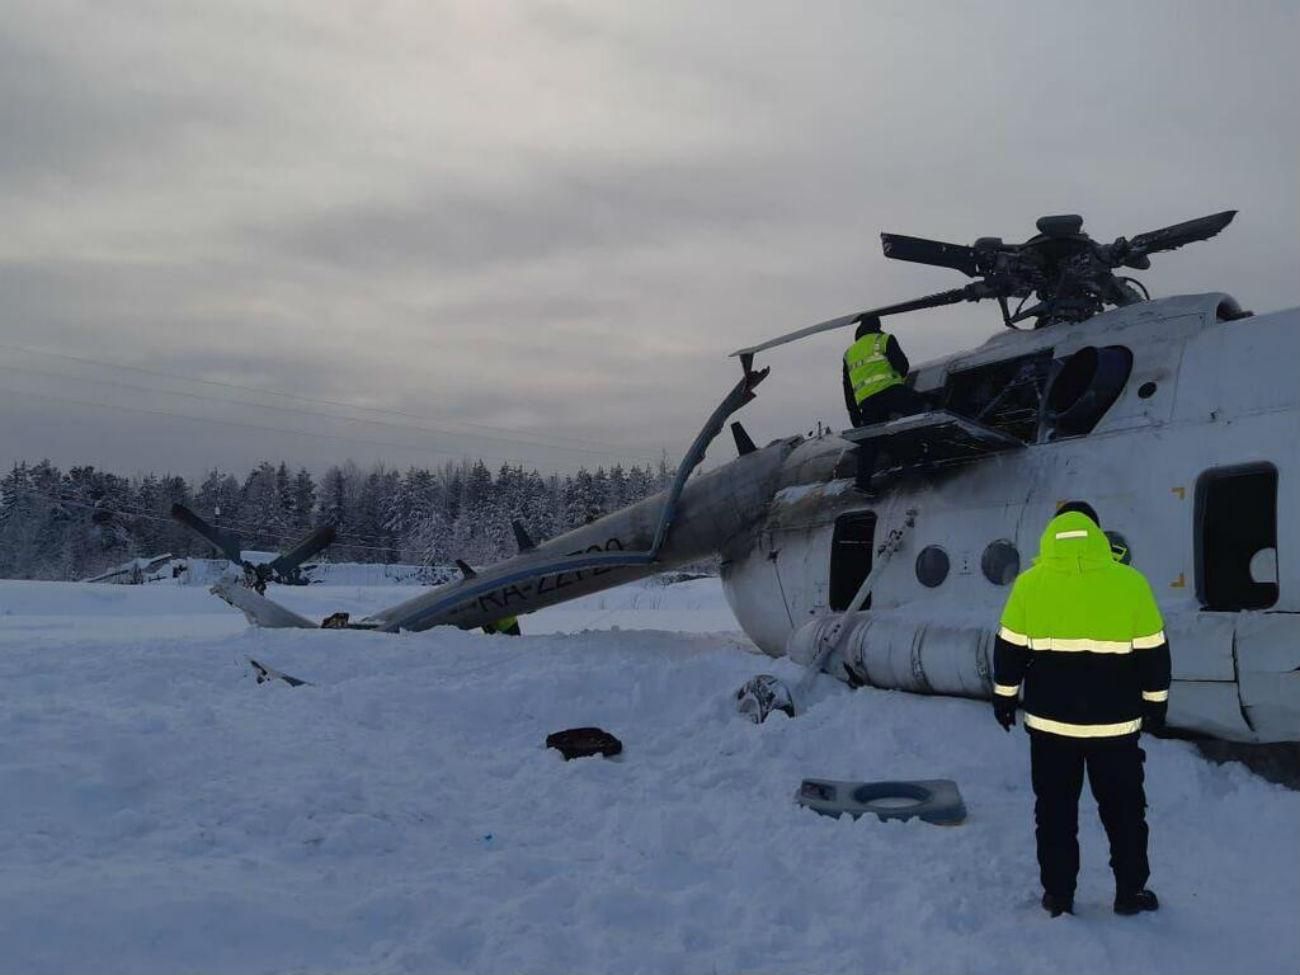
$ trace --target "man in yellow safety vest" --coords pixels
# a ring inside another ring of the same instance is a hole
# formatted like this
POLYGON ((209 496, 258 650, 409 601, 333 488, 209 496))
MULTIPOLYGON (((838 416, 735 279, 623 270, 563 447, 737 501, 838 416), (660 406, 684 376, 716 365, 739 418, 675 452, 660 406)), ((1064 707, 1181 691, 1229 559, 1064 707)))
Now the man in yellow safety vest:
MULTIPOLYGON (((842 372, 845 403, 854 427, 879 423, 895 415, 911 415, 925 409, 923 400, 905 383, 910 367, 909 361, 895 337, 882 331, 879 316, 870 316, 861 321, 855 333, 855 341, 844 354, 842 372)), ((873 442, 867 441, 858 447, 858 469, 856 483, 860 489, 867 490, 875 465, 877 448, 873 442)))

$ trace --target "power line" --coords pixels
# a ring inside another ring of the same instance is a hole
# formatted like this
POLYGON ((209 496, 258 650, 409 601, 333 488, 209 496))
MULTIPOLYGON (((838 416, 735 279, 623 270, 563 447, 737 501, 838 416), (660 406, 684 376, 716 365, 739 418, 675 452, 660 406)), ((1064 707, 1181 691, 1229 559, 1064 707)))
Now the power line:
MULTIPOLYGON (((427 417, 398 410, 365 406, 217 380, 202 379, 158 370, 4 343, 0 343, 0 348, 32 355, 56 358, 93 366, 130 371, 171 380, 239 390, 265 396, 276 396, 302 402, 401 417, 426 422, 436 422, 427 417)), ((659 455, 662 451, 650 448, 630 448, 601 441, 550 434, 550 442, 530 437, 526 440, 515 437, 487 437, 510 443, 549 446, 557 449, 604 455, 611 451, 640 455, 659 455), (573 444, 586 444, 587 448, 570 446, 552 441, 567 441, 573 444), (602 450, 590 450, 596 446, 602 450)), ((468 437, 464 432, 439 428, 412 427, 399 424, 386 424, 381 421, 299 410, 294 411, 359 422, 379 424, 404 429, 415 429, 468 437)), ((160 390, 150 387, 130 387, 171 394, 285 410, 290 408, 230 399, 203 397, 197 394, 160 390)), ((458 425, 501 433, 519 433, 507 429, 453 419, 458 425)), ((118 385, 127 385, 111 380, 93 380, 118 385)))

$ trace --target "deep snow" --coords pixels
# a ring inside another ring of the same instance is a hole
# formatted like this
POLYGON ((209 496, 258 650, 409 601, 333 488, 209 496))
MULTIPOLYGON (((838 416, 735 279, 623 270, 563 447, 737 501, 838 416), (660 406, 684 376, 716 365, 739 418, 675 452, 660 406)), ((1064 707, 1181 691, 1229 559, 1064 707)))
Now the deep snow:
MULTIPOLYGON (((1238 764, 1210 765, 1184 742, 1147 741, 1153 880, 1165 906, 1156 916, 1114 918, 1104 841, 1090 797, 1083 800, 1079 917, 1050 920, 1037 907, 1027 740, 996 727, 983 703, 847 688, 823 677, 807 715, 751 726, 733 713, 731 693, 757 671, 797 678, 795 666, 756 655, 731 621, 715 580, 632 586, 525 618, 520 640, 447 630, 394 636, 355 632, 260 632, 199 587, 0 583, 0 972, 518 971, 523 972, 1290 972, 1300 971, 1300 795, 1254 777, 1238 764), (802 778, 955 777, 971 814, 961 827, 825 819, 793 805, 791 795, 802 778), (624 757, 565 762, 541 745, 550 730, 598 723, 624 739, 624 757), (255 685, 245 658, 253 654, 317 686, 255 685)), ((271 592, 302 612, 367 611, 410 595, 392 587, 313 587, 271 592)))

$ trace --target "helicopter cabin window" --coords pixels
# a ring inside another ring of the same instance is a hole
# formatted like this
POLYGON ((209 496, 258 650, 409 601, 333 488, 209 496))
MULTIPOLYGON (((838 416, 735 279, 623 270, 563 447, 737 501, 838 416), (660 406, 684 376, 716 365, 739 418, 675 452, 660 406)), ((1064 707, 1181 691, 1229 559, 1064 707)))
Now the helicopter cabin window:
POLYGON ((916 575, 919 582, 927 588, 936 588, 942 584, 948 576, 950 568, 950 560, 945 550, 938 545, 928 545, 918 555, 915 567, 916 575))
POLYGON ((1205 609, 1213 611, 1236 611, 1266 608, 1275 604, 1279 593, 1277 563, 1276 509, 1278 476, 1276 468, 1269 463, 1208 471, 1200 477, 1196 490, 1197 562, 1197 595, 1205 609))
POLYGON ((989 544, 984 551, 981 560, 981 569, 986 579, 991 583, 998 586, 1010 585, 1020 572, 1020 556, 1013 542, 1006 539, 1000 539, 989 544))
MULTIPOLYGON (((833 611, 843 611, 847 609, 872 568, 874 534, 876 514, 868 512, 857 512, 840 516, 836 521, 832 541, 830 584, 830 606, 833 611)), ((872 597, 868 596, 864 609, 870 607, 872 597)))
POLYGON ((1043 405, 1043 426, 1047 439, 1053 440, 1086 434, 1092 431, 1121 394, 1132 372, 1133 358, 1130 350, 1122 346, 1093 347, 1088 345, 1058 362, 1043 405))
POLYGON ((948 378, 943 406, 951 412, 963 416, 1027 442, 1033 439, 1037 430, 1042 398, 1053 363, 1051 349, 1044 349, 1030 355, 1000 361, 952 373, 948 378))

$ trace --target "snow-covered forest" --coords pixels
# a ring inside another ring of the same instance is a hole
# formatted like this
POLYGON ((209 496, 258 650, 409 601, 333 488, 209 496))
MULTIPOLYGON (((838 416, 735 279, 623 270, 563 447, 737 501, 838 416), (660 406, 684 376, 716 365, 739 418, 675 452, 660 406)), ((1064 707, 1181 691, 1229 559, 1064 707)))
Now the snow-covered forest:
POLYGON ((412 467, 404 472, 380 466, 365 470, 352 462, 329 468, 319 480, 309 470, 263 462, 244 477, 213 469, 197 485, 173 474, 123 477, 88 467, 74 467, 64 473, 48 461, 16 464, 0 481, 0 578, 67 580, 84 578, 130 558, 163 554, 208 555, 209 546, 168 517, 171 504, 180 501, 211 522, 238 533, 246 550, 274 551, 287 546, 318 524, 333 523, 339 538, 325 556, 335 561, 435 564, 458 558, 486 564, 515 553, 511 519, 521 520, 535 540, 544 540, 658 491, 671 479, 672 469, 664 459, 658 466, 582 469, 572 475, 547 475, 504 463, 494 475, 482 460, 450 463, 437 470, 412 467))

